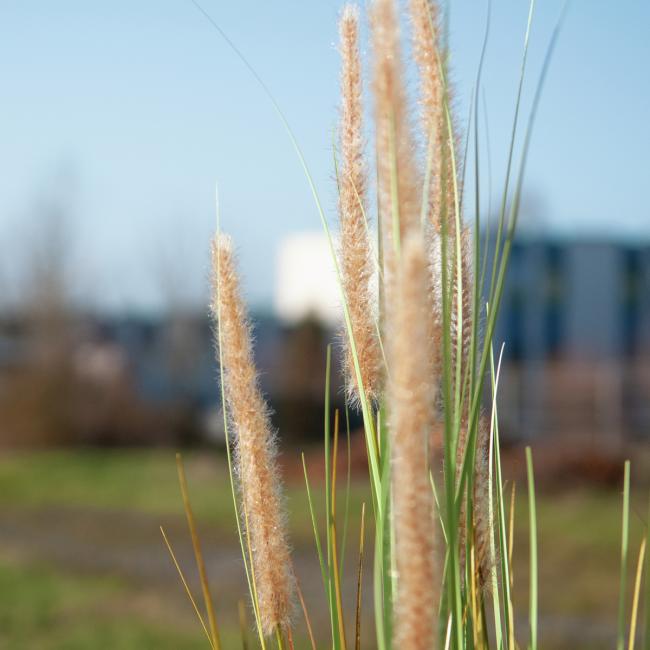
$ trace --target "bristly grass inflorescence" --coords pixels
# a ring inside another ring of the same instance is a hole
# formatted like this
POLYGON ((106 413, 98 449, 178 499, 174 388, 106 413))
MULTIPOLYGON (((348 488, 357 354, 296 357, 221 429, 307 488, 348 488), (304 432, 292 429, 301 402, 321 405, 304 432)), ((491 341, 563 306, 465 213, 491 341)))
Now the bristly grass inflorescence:
MULTIPOLYGON (((370 158, 365 149, 360 10, 350 4, 342 10, 339 25, 341 103, 335 160, 341 245, 336 249, 307 164, 284 114, 254 69, 197 2, 192 0, 223 36, 259 82, 283 122, 305 172, 330 245, 339 283, 344 320, 343 363, 349 408, 361 409, 369 470, 374 542, 373 577, 374 637, 362 639, 362 584, 365 520, 362 516, 354 602, 345 603, 342 586, 345 568, 355 564, 344 560, 348 511, 341 526, 337 508, 337 462, 341 413, 329 413, 330 353, 328 349, 325 425, 325 500, 324 545, 307 464, 303 455, 307 501, 322 576, 332 650, 367 647, 382 650, 517 649, 511 568, 514 489, 508 511, 501 472, 496 394, 500 366, 495 367, 492 339, 520 202, 525 159, 543 82, 560 24, 553 33, 525 134, 520 169, 513 164, 529 38, 535 0, 531 0, 497 236, 488 277, 486 255, 479 244, 481 211, 478 100, 474 105, 474 229, 466 225, 463 197, 467 162, 461 154, 461 130, 451 101, 450 56, 442 13, 435 0, 408 0, 408 21, 401 21, 397 0, 371 0, 369 8, 370 55, 369 76, 374 122, 374 153, 370 158), (406 77, 411 63, 419 74, 417 112, 411 110, 406 77), (404 59, 401 26, 410 28, 413 62, 404 59), (484 401, 486 376, 493 393, 490 415, 484 401), (369 194, 376 178, 376 202, 369 194)), ((296 622, 292 617, 294 591, 299 597, 312 650, 316 650, 315 629, 293 571, 275 445, 268 410, 259 388, 248 319, 240 291, 231 241, 218 232, 213 248, 213 312, 224 406, 228 456, 239 535, 260 647, 293 648, 296 622)), ((530 548, 529 650, 537 650, 537 546, 532 455, 527 451, 530 548)), ((623 649, 625 636, 625 579, 628 545, 629 470, 626 466, 618 646, 623 649)), ((207 587, 203 585, 210 630, 183 580, 213 650, 218 650, 219 640, 207 587)), ((638 563, 631 631, 636 629, 644 545, 638 563)), ((196 560, 205 576, 199 545, 195 544, 196 560)), ((479 96, 481 62, 473 97, 479 96)))
POLYGON ((387 316, 387 324, 391 372, 387 393, 387 403, 390 416, 390 432, 393 514, 397 576, 397 591, 395 595, 395 646, 404 650, 416 650, 434 647, 437 631, 436 625, 441 579, 435 545, 437 537, 433 495, 429 483, 429 459, 425 448, 435 420, 434 408, 436 388, 431 356, 427 353, 429 330, 427 323, 431 316, 429 296, 431 289, 426 249, 421 233, 416 230, 408 234, 404 240, 396 280, 396 300, 387 316))
POLYGON ((223 386, 226 398, 228 416, 235 434, 235 463, 242 506, 243 527, 251 552, 251 573, 255 578, 256 607, 263 632, 268 635, 287 628, 290 622, 293 600, 293 575, 283 510, 281 487, 276 465, 276 447, 267 406, 260 391, 254 362, 250 326, 240 291, 232 244, 228 236, 219 234, 213 245, 213 276, 214 298, 213 313, 218 320, 219 334, 218 349, 223 366, 223 386))
MULTIPOLYGON (((340 166, 338 170, 340 233, 341 246, 340 263, 342 282, 349 308, 353 335, 356 346, 362 383, 368 398, 373 401, 378 397, 380 388, 380 355, 375 307, 371 282, 375 276, 371 238, 367 216, 368 190, 367 168, 364 151, 362 88, 362 74, 359 44, 359 10, 348 4, 343 10, 339 26, 341 66, 341 98, 339 138, 340 150, 340 166)), ((353 349, 344 331, 346 379, 350 401, 357 402, 360 398, 354 366, 353 349)))

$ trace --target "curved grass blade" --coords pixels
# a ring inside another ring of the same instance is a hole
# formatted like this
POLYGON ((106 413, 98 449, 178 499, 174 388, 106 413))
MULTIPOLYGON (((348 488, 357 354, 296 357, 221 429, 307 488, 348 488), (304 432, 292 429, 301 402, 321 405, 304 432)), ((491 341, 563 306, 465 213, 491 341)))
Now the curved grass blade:
POLYGON ((197 0, 189 0, 218 33, 251 74, 271 103, 275 112, 280 120, 296 154, 308 184, 325 234, 327 239, 331 257, 335 270, 343 309, 343 313, 358 387, 367 445, 373 497, 373 503, 378 521, 382 518, 381 505, 378 498, 380 491, 380 476, 378 464, 378 453, 376 447, 371 405, 366 395, 358 359, 347 300, 343 286, 341 272, 329 226, 313 177, 298 141, 285 115, 270 89, 242 52, 197 0))
POLYGON ((531 447, 526 447, 526 460, 528 483, 529 509, 530 558, 530 601, 529 605, 530 611, 530 637, 529 646, 530 650, 537 650, 538 632, 538 567, 537 544, 537 532, 536 509, 535 490, 533 466, 531 447))
POLYGON ((361 615, 362 593, 362 576, 364 552, 365 528, 365 502, 362 503, 359 548, 359 555, 357 577, 357 591, 356 604, 355 627, 355 650, 361 650, 361 615))
POLYGON ((172 547, 162 526, 159 527, 164 541, 173 563, 176 569, 197 617, 203 629, 212 650, 215 650, 210 634, 190 589, 186 579, 176 557, 172 547))
MULTIPOLYGON (((486 325, 486 331, 482 354, 480 358, 477 386, 472 399, 470 411, 469 443, 467 447, 473 446, 482 394, 483 378, 486 372, 490 347, 493 337, 502 294, 505 276, 517 221, 526 166, 527 158, 535 122, 540 103, 545 82, 570 1, 566 0, 552 34, 546 51, 532 104, 525 135, 520 162, 514 198, 512 202, 508 220, 507 236, 504 244, 504 248, 498 266, 498 273, 493 298, 489 303, 490 308, 486 325)), ((469 462, 468 454, 465 454, 456 493, 456 507, 459 508, 467 477, 469 462)))
POLYGON ((535 7, 535 0, 531 0, 529 6, 529 10, 522 57, 512 129, 507 161, 505 178, 495 244, 495 248, 489 295, 489 302, 492 303, 494 299, 495 282, 497 275, 497 262, 499 255, 506 214, 509 189, 514 158, 514 152, 523 90, 533 16, 535 7))
POLYGON ((303 471, 305 480, 309 511, 312 524, 316 547, 320 565, 323 583, 326 595, 328 594, 328 573, 322 550, 320 538, 311 492, 304 452, 302 454, 302 459, 303 471))
MULTIPOLYGON (((512 575, 511 571, 512 563, 511 546, 507 545, 505 508, 503 490, 503 483, 501 467, 500 442, 498 422, 495 410, 491 423, 494 430, 493 442, 494 446, 494 463, 495 481, 497 485, 496 497, 497 495, 499 543, 499 554, 501 562, 501 578, 502 582, 504 606, 506 610, 505 623, 505 630, 508 641, 506 646, 511 650, 515 650, 514 629, 514 616, 511 593, 512 589, 512 575)), ((497 382, 495 368, 493 350, 491 350, 490 355, 491 380, 494 388, 497 382)), ((514 511, 511 506, 510 514, 511 536, 514 511)), ((502 345, 499 361, 500 365, 504 347, 502 345)), ((512 500, 514 498, 514 486, 512 500)))
MULTIPOLYGON (((491 371, 493 400, 490 423, 489 456, 488 463, 489 471, 488 492, 490 532, 489 536, 490 552, 493 558, 497 557, 496 549, 494 523, 494 486, 495 482, 493 474, 495 449, 498 430, 497 397, 504 347, 502 345, 495 373, 492 361, 491 371)), ((491 580, 496 642, 498 648, 502 647, 503 641, 502 637, 503 631, 502 625, 498 584, 496 565, 491 568, 491 580)), ((497 487, 498 499, 503 502, 503 486, 499 480, 497 487)))

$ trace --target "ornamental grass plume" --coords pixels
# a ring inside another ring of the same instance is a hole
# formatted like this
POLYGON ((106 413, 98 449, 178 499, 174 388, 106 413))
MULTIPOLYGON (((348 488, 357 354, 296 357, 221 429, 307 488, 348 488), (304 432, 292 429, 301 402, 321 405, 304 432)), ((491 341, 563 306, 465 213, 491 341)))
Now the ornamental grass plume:
POLYGON ((223 369, 223 377, 228 416, 235 432, 235 460, 242 506, 245 531, 251 546, 252 567, 262 629, 267 636, 288 627, 292 608, 294 581, 282 504, 282 491, 276 464, 276 448, 267 406, 262 396, 254 363, 251 329, 240 292, 231 240, 227 235, 217 235, 212 250, 213 278, 213 315, 218 322, 220 343, 219 352, 223 369))
MULTIPOLYGON (((428 191, 428 216, 438 234, 447 233, 448 276, 453 289, 450 302, 451 315, 452 374, 456 366, 456 356, 460 331, 456 306, 458 284, 455 261, 456 245, 456 213, 460 206, 460 160, 455 151, 457 138, 451 107, 449 82, 446 78, 447 55, 441 37, 439 21, 440 8, 435 0, 410 0, 410 14, 412 29, 413 54, 419 71, 421 116, 422 129, 427 148, 427 162, 429 166, 428 191)), ((472 308, 472 266, 471 235, 469 228, 463 227, 461 231, 462 324, 462 377, 466 374, 471 338, 472 308)), ((438 318, 442 315, 441 242, 439 236, 434 235, 432 246, 434 250, 434 272, 441 273, 435 280, 438 318)))
POLYGON ((447 276, 451 287, 450 304, 451 373, 455 374, 459 336, 461 339, 461 382, 468 372, 472 325, 472 266, 471 235, 468 227, 462 227, 460 240, 461 258, 462 325, 459 322, 457 308, 458 277, 456 267, 456 214, 460 207, 460 163, 455 151, 457 139, 450 102, 449 84, 446 78, 447 57, 440 30, 440 10, 436 0, 409 0, 413 54, 419 73, 420 100, 422 131, 427 147, 424 200, 428 222, 435 225, 431 240, 432 267, 434 275, 434 299, 435 317, 442 328, 442 237, 446 233, 447 276))
POLYGON ((339 135, 340 141, 339 207, 341 247, 340 261, 343 289, 350 317, 352 340, 345 334, 345 365, 349 400, 358 403, 360 393, 354 359, 356 353, 361 383, 366 397, 373 402, 378 396, 379 385, 380 357, 374 314, 374 304, 370 283, 374 276, 372 250, 366 217, 367 211, 367 173, 364 157, 361 63, 359 49, 359 11, 355 5, 347 5, 343 10, 339 24, 341 65, 341 101, 339 135))
POLYGON ((401 239, 419 220, 421 196, 419 178, 414 157, 414 145, 411 132, 402 64, 396 4, 394 0, 374 0, 371 6, 372 41, 374 57, 373 85, 375 104, 376 150, 378 209, 380 227, 385 293, 390 290, 401 239))
POLYGON ((388 401, 391 423, 392 482, 397 571, 397 596, 395 606, 395 647, 401 650, 430 650, 436 646, 439 576, 437 570, 434 545, 435 534, 433 497, 430 485, 426 441, 434 421, 434 385, 430 354, 423 353, 429 344, 430 329, 427 323, 429 316, 430 276, 424 243, 420 232, 414 231, 404 238, 394 296, 395 300, 388 313, 391 373, 389 382, 388 401))
POLYGON ((424 140, 427 145, 427 160, 430 165, 430 174, 428 186, 428 211, 427 216, 432 221, 441 214, 441 186, 442 156, 433 154, 441 150, 444 139, 444 88, 441 76, 441 68, 438 56, 439 40, 437 5, 426 0, 410 0, 413 52, 420 74, 420 92, 421 120, 424 140))
POLYGON ((428 208, 427 215, 439 232, 442 228, 442 220, 446 223, 448 233, 453 236, 455 229, 456 205, 456 190, 454 182, 459 183, 460 178, 458 157, 455 150, 457 138, 451 109, 450 90, 446 74, 446 52, 442 41, 439 23, 439 5, 433 0, 410 0, 410 15, 412 27, 412 37, 413 55, 419 71, 421 121, 429 169, 427 193, 428 208))
MULTIPOLYGON (((361 505, 354 612, 344 589, 351 563, 340 553, 348 544, 354 507, 349 507, 353 450, 348 439, 348 471, 344 520, 337 509, 339 414, 332 415, 329 347, 327 360, 324 427, 324 485, 312 491, 306 459, 302 456, 307 502, 329 618, 329 638, 317 644, 308 609, 293 573, 276 458, 275 440, 254 365, 251 331, 240 290, 230 238, 219 235, 213 242, 213 314, 217 322, 223 399, 235 450, 234 466, 227 446, 230 484, 236 511, 243 521, 237 524, 261 648, 292 650, 309 637, 312 647, 351 649, 345 632, 355 614, 354 647, 430 650, 498 647, 520 648, 515 636, 520 625, 512 599, 511 541, 507 536, 496 413, 492 422, 481 410, 485 379, 491 377, 495 400, 498 375, 491 352, 518 208, 530 130, 559 24, 553 34, 525 135, 519 172, 510 166, 521 134, 516 130, 534 1, 530 6, 499 226, 490 265, 478 245, 481 215, 479 196, 482 157, 475 146, 476 231, 464 226, 459 150, 447 76, 448 56, 437 0, 409 0, 413 56, 420 78, 420 133, 413 137, 400 42, 398 0, 370 0, 376 172, 379 264, 375 263, 366 217, 375 208, 369 196, 369 173, 365 163, 358 8, 345 6, 339 24, 341 62, 340 165, 337 170, 341 240, 338 262, 347 329, 346 375, 350 401, 361 400, 372 513, 374 637, 361 640, 365 625, 362 603, 366 559, 366 504, 361 505), (479 327, 483 286, 474 279, 479 269, 492 267, 484 342, 479 327), (294 645, 291 616, 294 589, 303 609, 305 627, 294 645), (486 609, 487 585, 492 585, 493 624, 486 609), (426 168, 415 146, 426 145, 426 168), (493 493, 499 534, 494 535, 493 493), (378 281, 378 306, 370 286, 378 281), (264 639, 275 633, 275 644, 264 639), (325 501, 317 508, 315 496, 325 501)), ((526 448, 530 534, 529 647, 538 650, 538 554, 534 475, 531 452, 526 448)), ((280 117, 305 172, 331 249, 329 223, 295 134, 267 85, 198 1, 194 3, 252 73, 280 117)), ((617 647, 623 648, 630 495, 629 467, 626 463, 621 557, 622 567, 617 647)), ((219 632, 206 625, 169 544, 168 548, 211 647, 219 632)), ((633 646, 641 572, 640 558, 630 636, 633 646)), ((242 644, 247 645, 245 619, 242 623, 242 644)), ((480 143, 478 114, 473 126, 480 143)), ((510 513, 516 512, 513 488, 510 513)))

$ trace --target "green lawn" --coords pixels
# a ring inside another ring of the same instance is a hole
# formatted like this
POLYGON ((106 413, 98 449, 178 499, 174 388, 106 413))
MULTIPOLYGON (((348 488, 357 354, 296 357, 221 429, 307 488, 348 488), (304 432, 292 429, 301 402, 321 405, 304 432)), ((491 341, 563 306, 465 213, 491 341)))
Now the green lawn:
POLYGON ((46 650, 114 650, 118 648, 153 648, 175 650, 182 648, 189 650, 205 648, 205 643, 193 625, 165 622, 164 618, 138 604, 137 595, 118 579, 107 577, 85 577, 73 576, 36 564, 26 566, 21 564, 9 565, 2 561, 0 565, 0 647, 7 650, 41 649, 46 650))
MULTIPOLYGON (((10 454, 0 459, 0 505, 25 508, 66 505, 83 506, 100 509, 124 509, 158 515, 182 512, 182 507, 173 452, 168 450, 71 450, 43 451, 10 454)), ((188 454, 186 461, 188 476, 191 485, 193 506, 197 514, 211 521, 230 525, 232 512, 230 496, 226 489, 226 465, 217 458, 188 454)))
MULTIPOLYGON (((187 544, 173 452, 167 450, 141 451, 68 450, 48 452, 6 453, 0 459, 0 647, 9 649, 154 648, 203 648, 207 646, 164 553, 157 524, 168 526, 174 544, 187 544), (128 560, 141 555, 144 571, 128 560), (158 565, 149 561, 154 556, 166 572, 159 576, 158 565), (24 539, 13 526, 23 527, 24 539), (71 543, 79 552, 68 550, 71 543)), ((609 648, 605 638, 615 623, 618 592, 621 496, 617 491, 585 490, 538 494, 540 581, 541 648, 609 648), (587 633, 583 644, 579 640, 582 630, 587 633)), ((186 467, 194 509, 202 527, 204 547, 217 559, 226 551, 237 557, 231 496, 224 459, 217 454, 187 454, 186 467)), ((518 486, 515 532, 515 603, 524 624, 528 601, 528 539, 525 485, 518 486)), ((288 490, 292 537, 297 557, 315 557, 304 489, 297 470, 288 490)), ((212 576, 219 612, 228 641, 225 647, 241 647, 235 613, 237 600, 244 595, 239 577, 225 579, 217 569, 212 576)), ((630 565, 635 563, 647 506, 646 495, 632 494, 630 565)), ((361 501, 367 498, 365 483, 353 481, 350 503, 351 516, 348 542, 355 543, 361 501)), ((303 586, 312 591, 318 609, 318 573, 305 572, 315 584, 303 586)), ((314 490, 317 501, 322 501, 322 490, 315 480, 314 490)), ((345 497, 340 491, 339 512, 344 512, 345 497)), ((191 571, 191 554, 184 554, 185 566, 191 571)))
MULTIPOLYGON (((156 516, 178 515, 184 513, 178 485, 174 452, 169 450, 103 450, 89 449, 10 453, 0 458, 0 508, 25 509, 52 507, 84 507, 99 510, 115 509, 156 516)), ((225 455, 218 453, 190 453, 183 455, 193 509, 198 519, 219 529, 223 535, 235 538, 234 516, 225 455)), ((298 542, 310 542, 313 538, 311 523, 304 515, 307 502, 301 467, 295 479, 288 484, 287 499, 292 527, 298 542)), ((370 498, 364 482, 354 481, 350 493, 351 523, 358 522, 361 502, 370 498)), ((310 476, 314 491, 316 508, 319 514, 323 511, 322 491, 318 478, 310 476)), ((340 511, 345 507, 344 477, 341 482, 340 511)))

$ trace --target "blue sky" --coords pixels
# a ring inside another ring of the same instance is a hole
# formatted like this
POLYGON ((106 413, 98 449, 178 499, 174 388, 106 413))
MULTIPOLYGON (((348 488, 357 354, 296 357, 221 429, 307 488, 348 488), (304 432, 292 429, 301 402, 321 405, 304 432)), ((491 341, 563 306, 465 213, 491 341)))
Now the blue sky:
MULTIPOLYGON (((170 277, 188 300, 204 300, 208 263, 208 242, 215 225, 214 187, 220 185, 223 227, 236 237, 249 298, 258 305, 271 301, 275 245, 287 232, 320 228, 310 192, 288 138, 265 96, 243 65, 188 0, 57 0, 4 0, 0 8, 0 254, 6 265, 25 248, 43 216, 39 206, 60 202, 70 214, 71 254, 83 296, 101 307, 145 309, 159 307, 169 292, 170 277)), ((650 4, 644 0, 575 0, 570 8, 541 105, 527 174, 528 224, 564 236, 650 238, 650 210, 645 198, 650 166, 650 4)), ((243 51, 274 93, 299 139, 330 217, 335 218, 331 144, 336 119, 338 60, 335 45, 339 1, 255 0, 202 0, 205 8, 243 51)), ((494 188, 502 181, 527 13, 525 0, 493 0, 492 24, 484 86, 489 127, 494 188)), ((461 123, 465 117, 476 69, 486 12, 485 0, 453 0, 451 7, 452 66, 461 123)), ((545 47, 561 6, 560 0, 538 0, 532 37, 527 95, 530 99, 545 47)))

